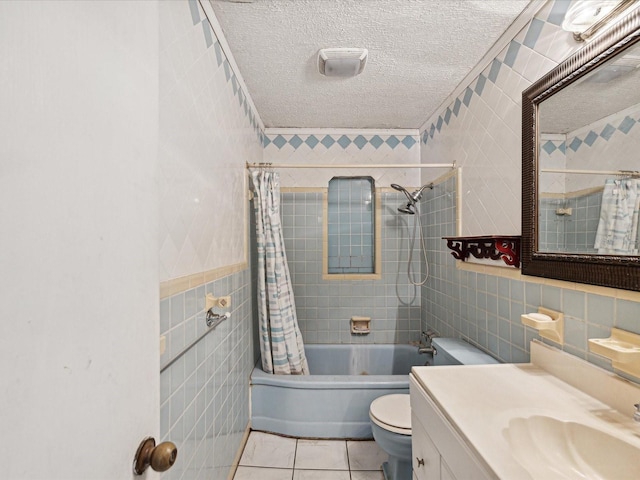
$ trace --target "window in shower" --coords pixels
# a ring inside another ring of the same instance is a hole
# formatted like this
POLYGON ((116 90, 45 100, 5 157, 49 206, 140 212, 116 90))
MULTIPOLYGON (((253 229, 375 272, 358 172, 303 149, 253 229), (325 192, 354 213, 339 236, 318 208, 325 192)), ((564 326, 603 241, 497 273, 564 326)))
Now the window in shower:
POLYGON ((378 230, 376 219, 377 215, 374 180, 370 177, 334 177, 329 183, 326 213, 326 232, 327 236, 326 249, 325 272, 328 277, 337 275, 362 276, 369 278, 379 273, 379 261, 376 252, 376 238, 378 230))

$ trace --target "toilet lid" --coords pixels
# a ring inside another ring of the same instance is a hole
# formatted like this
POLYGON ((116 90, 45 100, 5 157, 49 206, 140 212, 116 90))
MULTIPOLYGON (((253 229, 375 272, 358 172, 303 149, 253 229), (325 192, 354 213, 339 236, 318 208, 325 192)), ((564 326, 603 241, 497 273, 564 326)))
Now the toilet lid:
POLYGON ((393 394, 380 397, 374 400, 370 406, 370 416, 372 420, 382 428, 398 433, 407 435, 411 435, 411 419, 410 398, 410 394, 393 394))

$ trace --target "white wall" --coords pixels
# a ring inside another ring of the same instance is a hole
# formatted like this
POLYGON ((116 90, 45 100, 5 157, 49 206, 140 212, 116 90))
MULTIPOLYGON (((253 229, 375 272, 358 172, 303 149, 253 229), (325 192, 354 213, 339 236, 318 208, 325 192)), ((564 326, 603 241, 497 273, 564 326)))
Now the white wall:
POLYGON ((141 438, 159 431, 157 205, 156 187, 158 67, 157 2, 5 1, 0 2, 0 159, 0 375, 3 384, 0 393, 0 477, 10 479, 131 479, 131 461, 141 438))

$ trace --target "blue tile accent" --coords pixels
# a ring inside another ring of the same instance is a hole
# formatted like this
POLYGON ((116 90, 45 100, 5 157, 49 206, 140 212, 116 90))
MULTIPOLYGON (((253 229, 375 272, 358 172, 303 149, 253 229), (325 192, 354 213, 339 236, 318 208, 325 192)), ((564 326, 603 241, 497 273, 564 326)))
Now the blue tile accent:
POLYGON ((544 23, 541 19, 534 18, 530 24, 524 40, 523 44, 531 49, 534 49, 536 43, 541 33, 544 23))
POLYGON ((192 19, 193 25, 195 25, 201 21, 200 17, 199 8, 197 1, 198 0, 189 0, 189 2, 188 2, 191 15, 192 19))
POLYGON ((366 139, 366 138, 361 135, 358 135, 353 142, 361 151, 367 143, 368 143, 366 139))
POLYGON ((440 133, 443 124, 443 120, 442 116, 439 116, 436 124, 436 128, 440 133))
POLYGON ((232 85, 234 93, 234 95, 237 94, 238 90, 238 83, 235 74, 233 74, 231 78, 232 85))
POLYGON ((432 124, 430 128, 430 132, 429 134, 432 139, 435 133, 435 129, 436 129, 434 124, 432 124))
POLYGON ((502 64, 498 59, 494 59, 491 66, 488 76, 488 79, 495 84, 502 64))
POLYGON ((444 120, 447 125, 448 125, 451 117, 452 113, 451 109, 448 107, 445 113, 444 120))
POLYGON ((339 138, 338 143, 341 147, 342 146, 343 149, 345 149, 353 142, 345 135, 343 135, 339 138))
POLYGON ((480 96, 482 93, 486 82, 486 78, 484 75, 480 74, 477 81, 475 89, 475 92, 480 96))
POLYGON ((279 135, 272 141, 274 145, 275 145, 280 149, 287 143, 286 139, 281 135, 279 135))
POLYGON ((396 136, 392 135, 386 141, 386 142, 393 150, 400 142, 396 136))
POLYGON ((428 139, 429 137, 428 132, 425 130, 422 135, 422 143, 427 144, 428 139))
POLYGON ((378 149, 384 142, 378 135, 374 135, 369 142, 370 144, 374 146, 375 149, 378 149))
POLYGON ((504 64, 512 68, 514 64, 518 54, 521 44, 515 41, 511 41, 504 59, 504 64))
POLYGON ((598 136, 595 132, 591 131, 590 131, 585 138, 584 141, 588 146, 592 146, 598 137, 598 136))
POLYGON ((214 45, 215 52, 216 56, 217 64, 218 67, 223 63, 224 59, 223 53, 221 49, 220 45, 217 41, 214 45))
POLYGON ((319 142, 328 149, 329 148, 335 143, 335 141, 331 136, 327 135, 319 142))
POLYGON ((200 23, 202 23, 203 31, 207 48, 210 48, 213 44, 213 38, 212 34, 211 27, 208 21, 204 21, 200 23))
MULTIPOLYGON (((243 106, 244 100, 244 95, 241 89, 238 89, 238 95, 239 105, 242 106, 243 106)), ((246 113, 246 106, 245 108, 245 115, 246 113)))
POLYGON ((305 142, 312 150, 319 142, 319 141, 314 135, 310 135, 305 141, 305 142))
POLYGON ((570 144, 569 147, 570 148, 575 152, 580 146, 583 143, 582 140, 577 137, 575 137, 570 144))
POLYGON ((604 128, 600 134, 601 137, 608 141, 615 132, 616 130, 617 129, 610 124, 607 124, 604 128))
POLYGON ((628 116, 626 116, 621 123, 618 128, 618 130, 622 131, 623 133, 627 134, 631 129, 637 122, 632 118, 628 116))
POLYGON ((230 66, 227 60, 226 59, 223 61, 223 65, 225 73, 226 80, 229 81, 231 78, 231 71, 230 66))
POLYGON ((453 112, 456 117, 458 116, 462 103, 459 98, 456 98, 453 108, 453 112))
POLYGON ((566 153, 566 142, 562 142, 559 147, 558 147, 560 151, 564 154, 566 153))
POLYGON ((550 141, 545 142, 542 148, 546 151, 549 155, 558 148, 556 146, 552 141, 548 140, 550 141))
POLYGON ((301 146, 303 142, 302 140, 298 135, 294 135, 289 141, 290 146, 291 145, 296 149, 301 146))
POLYGON ((267 147, 271 142, 271 141, 266 134, 265 136, 264 134, 263 139, 263 147, 267 147))
POLYGON ((414 136, 405 136, 401 143, 408 149, 410 149, 416 142, 416 140, 412 137, 414 136))
POLYGON ((471 99, 473 95, 473 91, 468 87, 467 87, 464 94, 463 101, 464 105, 468 107, 470 103, 471 99))
POLYGON ((547 22, 554 24, 554 25, 561 26, 567 11, 572 0, 556 0, 551 10, 547 19, 547 22))

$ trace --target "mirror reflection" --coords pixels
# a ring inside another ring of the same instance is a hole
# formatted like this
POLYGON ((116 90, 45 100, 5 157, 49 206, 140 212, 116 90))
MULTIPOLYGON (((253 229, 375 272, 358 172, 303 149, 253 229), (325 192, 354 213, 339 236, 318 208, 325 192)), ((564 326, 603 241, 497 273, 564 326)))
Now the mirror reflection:
POLYGON ((547 98, 538 105, 538 230, 537 251, 605 255, 639 255, 638 219, 640 207, 640 91, 640 43, 616 55, 587 75, 547 98))

